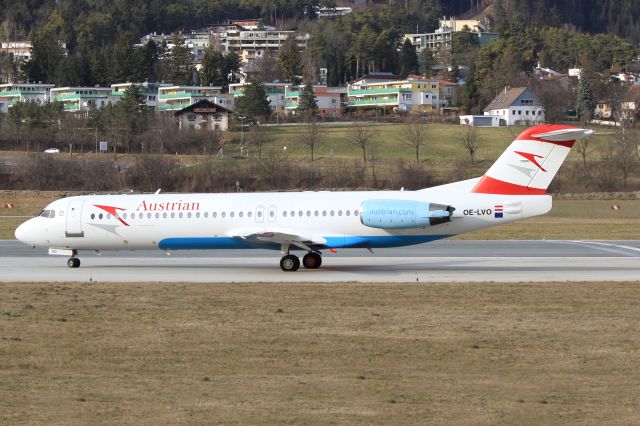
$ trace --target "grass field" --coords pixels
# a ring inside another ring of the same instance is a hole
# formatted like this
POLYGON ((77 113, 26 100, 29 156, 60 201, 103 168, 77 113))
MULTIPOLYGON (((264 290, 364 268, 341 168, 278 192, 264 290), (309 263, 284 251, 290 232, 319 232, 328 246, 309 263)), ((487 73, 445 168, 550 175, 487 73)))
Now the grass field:
MULTIPOLYGON (((640 239, 640 200, 555 200, 553 208, 548 215, 459 236, 458 239, 624 239, 640 239), (620 210, 611 210, 613 204, 620 206, 620 210)), ((0 239, 14 239, 14 231, 19 224, 38 213, 50 202, 65 195, 58 192, 9 193, 0 193, 0 239), (5 203, 12 203, 16 206, 13 210, 2 207, 5 203)))
MULTIPOLYGON (((459 160, 468 160, 468 155, 462 142, 469 127, 442 123, 428 123, 427 128, 426 145, 421 151, 421 159, 433 162, 459 160)), ((315 156, 319 159, 331 157, 361 159, 362 155, 361 149, 352 144, 352 126, 341 124, 328 124, 319 126, 318 143, 315 150, 315 156)), ((412 146, 403 142, 407 139, 403 134, 404 124, 373 123, 369 126, 373 129, 372 147, 375 147, 375 157, 382 159, 396 159, 415 160, 415 152, 412 146)), ((310 159, 309 148, 304 144, 307 138, 305 126, 270 126, 264 128, 266 139, 263 149, 264 154, 270 151, 283 152, 285 145, 287 154, 293 159, 310 159)), ((493 162, 516 136, 526 127, 476 128, 480 148, 477 153, 477 160, 493 162)), ((228 158, 239 155, 241 132, 229 130, 227 137, 229 143, 225 150, 228 158)), ((250 144, 250 132, 244 131, 244 138, 250 156, 257 156, 256 148, 250 144)), ((12 151, 0 151, 0 157, 24 157, 27 153, 12 151)), ((612 134, 591 137, 594 147, 600 142, 613 139, 612 134)), ((175 159, 184 163, 190 163, 194 155, 180 155, 175 159)), ((74 157, 90 158, 96 155, 89 153, 74 153, 74 157)), ((66 158, 69 154, 64 152, 67 147, 60 147, 63 151, 57 158, 66 158)), ((575 149, 571 154, 570 159, 578 159, 575 149)), ((128 156, 119 153, 118 157, 121 161, 128 156)), ((102 157, 109 158, 113 154, 103 154, 102 157)))
POLYGON ((639 424, 640 408, 637 396, 640 389, 640 345, 638 283, 479 284, 224 284, 41 284, 0 284, 0 423, 5 424, 239 424, 558 424, 639 424))

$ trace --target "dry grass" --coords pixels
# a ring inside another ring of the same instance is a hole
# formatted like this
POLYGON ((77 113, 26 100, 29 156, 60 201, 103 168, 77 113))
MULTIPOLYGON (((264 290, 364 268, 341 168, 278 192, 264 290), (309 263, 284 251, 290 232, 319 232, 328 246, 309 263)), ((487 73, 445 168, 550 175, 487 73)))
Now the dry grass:
POLYGON ((20 284, 0 284, 0 423, 80 424, 271 423, 322 424, 332 423, 387 424, 433 423, 438 424, 639 424, 640 408, 637 396, 640 391, 640 345, 638 283, 484 284, 186 284, 20 284))

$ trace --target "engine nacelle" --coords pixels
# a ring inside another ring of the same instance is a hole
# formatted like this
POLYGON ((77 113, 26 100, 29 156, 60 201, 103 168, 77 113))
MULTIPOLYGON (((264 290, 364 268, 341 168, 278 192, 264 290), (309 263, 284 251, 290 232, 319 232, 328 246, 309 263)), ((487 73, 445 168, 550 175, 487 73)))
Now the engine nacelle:
POLYGON ((451 217, 455 208, 446 205, 409 200, 389 200, 381 199, 379 200, 366 200, 361 203, 360 212, 360 220, 363 225, 375 228, 386 229, 402 229, 432 226, 452 221, 451 217))

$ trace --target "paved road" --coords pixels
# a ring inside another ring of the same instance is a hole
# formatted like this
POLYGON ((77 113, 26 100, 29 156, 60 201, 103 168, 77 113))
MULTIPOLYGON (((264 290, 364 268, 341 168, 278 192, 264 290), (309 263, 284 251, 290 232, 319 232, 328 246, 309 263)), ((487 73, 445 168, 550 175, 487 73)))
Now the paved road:
POLYGON ((323 267, 319 270, 300 270, 295 273, 285 273, 279 270, 279 252, 263 250, 245 250, 193 251, 173 252, 170 257, 159 251, 125 252, 106 252, 99 256, 93 252, 81 253, 82 266, 78 269, 68 269, 64 257, 48 257, 46 250, 29 248, 15 241, 0 241, 0 281, 177 281, 200 282, 300 282, 323 281, 388 282, 443 281, 466 282, 513 281, 605 281, 640 280, 640 241, 443 241, 403 248, 375 250, 374 255, 363 249, 340 250, 337 254, 325 252, 323 267))

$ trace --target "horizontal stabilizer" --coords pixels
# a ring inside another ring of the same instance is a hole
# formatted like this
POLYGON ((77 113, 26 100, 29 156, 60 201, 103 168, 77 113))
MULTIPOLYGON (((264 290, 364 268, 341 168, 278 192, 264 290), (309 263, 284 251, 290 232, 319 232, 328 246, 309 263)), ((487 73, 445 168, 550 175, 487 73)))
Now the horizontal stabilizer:
POLYGON ((539 139, 556 142, 561 142, 572 141, 592 135, 594 131, 590 129, 570 128, 547 132, 545 133, 532 134, 533 137, 539 139))

